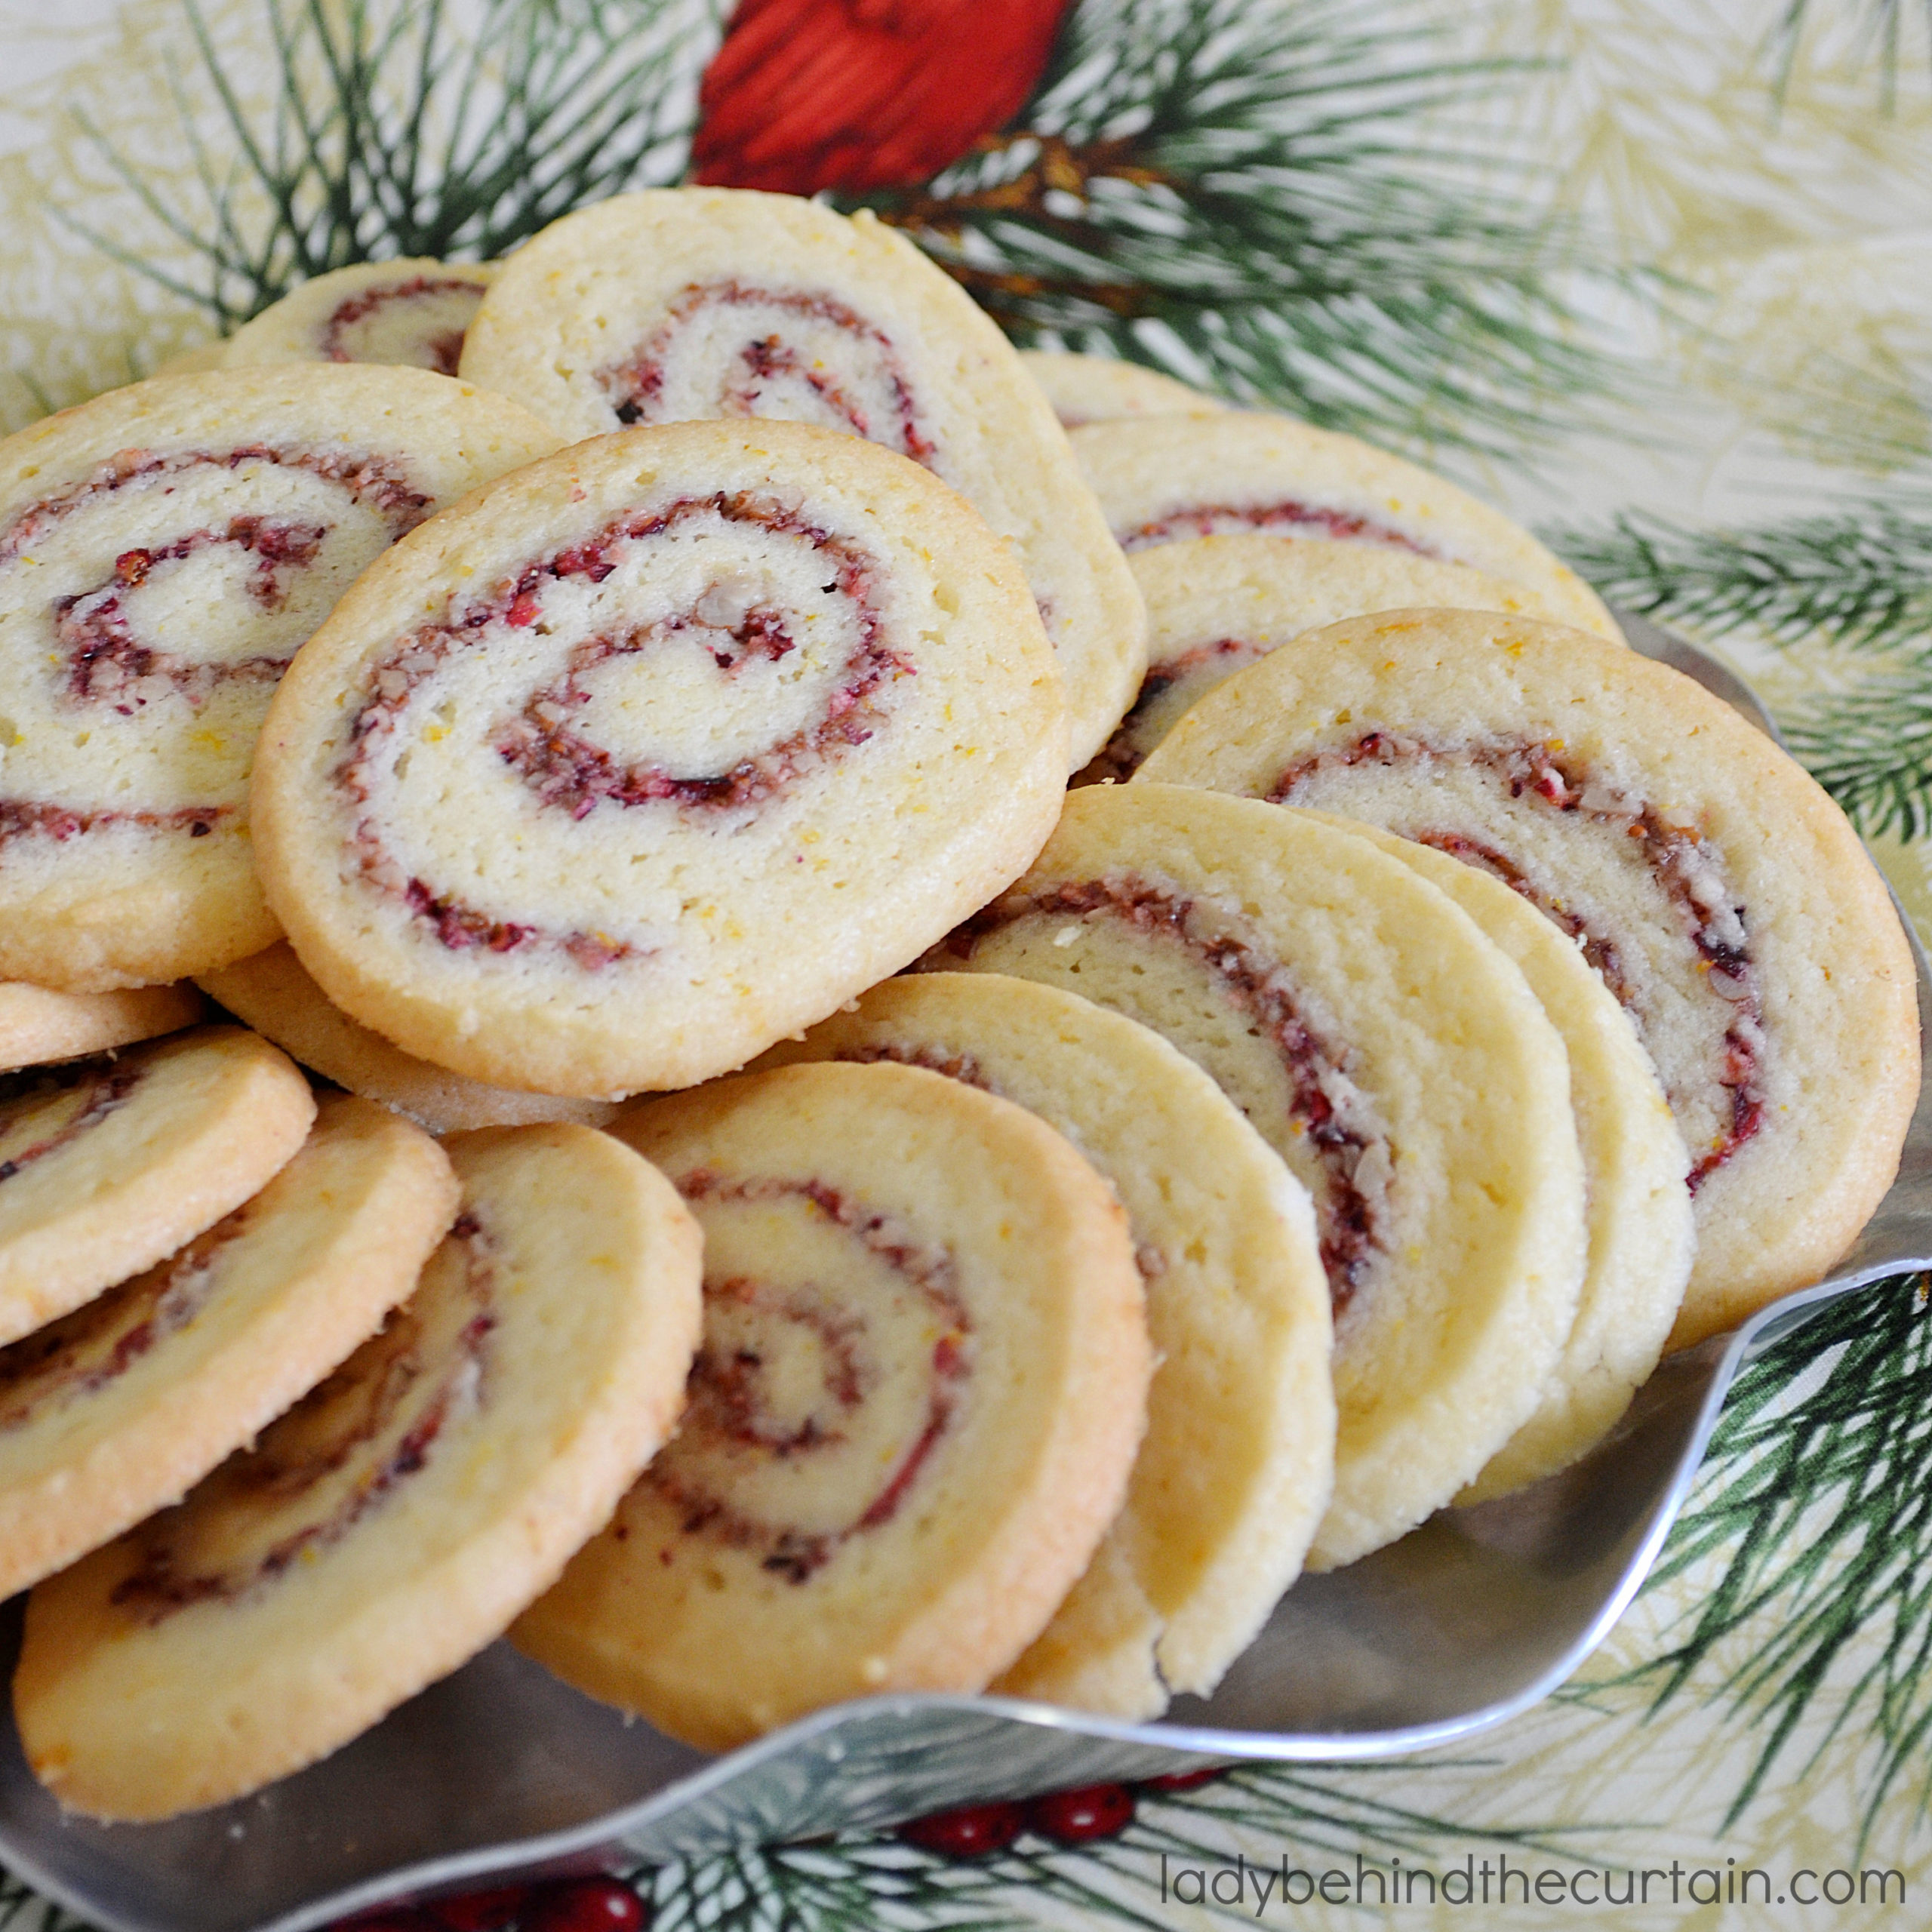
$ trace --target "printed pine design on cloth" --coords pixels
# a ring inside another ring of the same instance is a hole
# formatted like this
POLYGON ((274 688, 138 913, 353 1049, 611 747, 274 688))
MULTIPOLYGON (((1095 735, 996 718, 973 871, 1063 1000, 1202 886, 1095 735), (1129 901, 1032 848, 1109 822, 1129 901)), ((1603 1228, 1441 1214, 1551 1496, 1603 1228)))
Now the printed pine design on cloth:
MULTIPOLYGON (((307 278, 368 260, 498 258, 566 212, 623 189, 694 181, 811 195, 873 211, 929 251, 1022 346, 1121 356, 1234 400, 1353 432, 1444 469, 1542 532, 1611 601, 1675 627, 1737 665, 1872 844, 1922 933, 1932 925, 1932 25, 1897 0, 1399 0, 1373 11, 1340 0, 93 0, 53 10, 0 0, 10 63, 0 100, 0 293, 8 345, 0 427, 10 430, 227 334, 307 278)), ((979 1806, 889 1832, 755 1850, 392 1915, 386 1928, 708 1928, 1264 1924, 1547 1926, 1571 1910, 1620 1930, 1921 1922, 1932 1889, 1926 1749, 1932 1726, 1932 1428, 1922 1397, 1932 1361, 1926 1284, 1900 1280, 1861 1294, 1783 1340, 1740 1382, 1663 1562, 1602 1651, 1558 1697, 1462 1749, 1372 1766, 1271 1766, 979 1806), (1475 1914, 1455 1896, 1464 1872, 1527 1875, 1475 1914), (1570 1905, 1521 1900, 1539 1873, 1561 1873, 1570 1905)), ((0 1932, 69 1932, 79 1921, 4 1880, 0 1932)))

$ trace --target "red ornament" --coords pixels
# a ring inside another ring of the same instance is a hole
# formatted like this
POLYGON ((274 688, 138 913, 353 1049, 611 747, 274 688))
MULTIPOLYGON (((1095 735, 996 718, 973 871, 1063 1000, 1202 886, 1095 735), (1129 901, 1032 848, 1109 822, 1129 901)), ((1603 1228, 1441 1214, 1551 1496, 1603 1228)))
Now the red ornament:
POLYGON ((429 1916, 446 1932, 501 1932, 515 1923, 533 1889, 527 1884, 518 1884, 434 1900, 426 1908, 429 1916))
POLYGON ((828 188, 855 192, 921 184, 1008 122, 1027 100, 1043 70, 1071 0, 740 0, 700 88, 699 123, 692 146, 692 178, 701 183, 807 195, 828 188))
POLYGON ((648 1914, 642 1901, 632 1887, 612 1878, 569 1881, 538 1891, 521 1912, 517 1922, 518 1932, 638 1932, 648 1922, 648 1914))
POLYGON ((1116 1835, 1134 1820, 1135 1803, 1132 1791, 1124 1784, 1109 1783, 1048 1795, 1032 1800, 1026 1807, 1027 1823, 1042 1834, 1065 1843, 1081 1843, 1116 1835))
POLYGON ((1164 1792, 1185 1791, 1198 1788, 1222 1777, 1228 1767, 1215 1767, 1188 1773, 1156 1775, 1139 1781, 1141 1789, 1164 1792))
POLYGON ((952 1858, 968 1858, 988 1855, 1008 1849, 1017 1838, 1026 1823, 1024 1807, 1014 1802, 995 1802, 929 1814, 900 1826, 898 1835, 902 1840, 937 1855, 952 1858))

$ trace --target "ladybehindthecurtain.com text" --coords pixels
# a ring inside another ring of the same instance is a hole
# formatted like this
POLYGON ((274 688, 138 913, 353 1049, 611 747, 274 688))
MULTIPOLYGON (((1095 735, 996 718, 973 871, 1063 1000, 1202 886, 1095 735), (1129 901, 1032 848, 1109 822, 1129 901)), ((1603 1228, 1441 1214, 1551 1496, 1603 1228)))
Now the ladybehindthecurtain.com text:
POLYGON ((1615 1866, 1530 1866, 1512 1863, 1505 1854, 1441 1866, 1369 1860, 1358 1854, 1352 1871, 1339 1866, 1318 1870, 1291 1866, 1284 1852, 1278 1866, 1258 1864, 1241 1857, 1213 1866, 1177 1863, 1163 1852, 1159 1863, 1161 1901, 1246 1908, 1258 1919, 1274 1907, 1306 1906, 1318 1900, 1335 1906, 1467 1905, 1499 1906, 1517 1903, 1589 1909, 1601 1906, 1749 1904, 1903 1906, 1906 1895, 1905 1875, 1895 1869, 1799 1869, 1783 1877, 1730 1858, 1720 1867, 1615 1866))

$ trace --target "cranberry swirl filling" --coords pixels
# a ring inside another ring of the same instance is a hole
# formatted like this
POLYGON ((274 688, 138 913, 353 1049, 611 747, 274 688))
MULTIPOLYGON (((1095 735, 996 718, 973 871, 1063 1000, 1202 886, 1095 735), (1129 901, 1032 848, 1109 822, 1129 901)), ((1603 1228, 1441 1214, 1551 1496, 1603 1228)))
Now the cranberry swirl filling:
POLYGON ((13 1432, 60 1407, 109 1389, 164 1339, 188 1327, 219 1289, 220 1256, 248 1226, 252 1207, 245 1204, 158 1267, 105 1292, 79 1309, 0 1350, 0 1433, 13 1432))
POLYGON ((1298 1009, 1296 989, 1286 969, 1257 943, 1230 931, 1227 918, 1190 895, 1129 874, 1115 873, 1097 879, 1059 883, 1038 893, 1011 892, 959 928, 943 946, 955 956, 969 958, 982 939, 1022 918, 1097 918, 1119 922, 1138 936, 1185 951, 1206 971, 1222 998, 1247 1017, 1275 1052, 1287 1077, 1291 1134, 1311 1152, 1319 1181, 1314 1188, 1320 1251, 1337 1315, 1369 1279, 1386 1244, 1386 1198, 1393 1156, 1366 1100, 1349 1075, 1347 1054, 1331 1044, 1298 1009))
POLYGON ((1440 558, 1444 554, 1367 515, 1290 498, 1244 504, 1211 503, 1184 506, 1115 533, 1122 549, 1129 552, 1169 542, 1218 535, 1250 534, 1319 537, 1398 548, 1423 557, 1440 558))
POLYGON ((44 1087, 28 1091, 23 1103, 0 1107, 0 1183, 4 1183, 39 1161, 69 1146, 124 1106, 145 1078, 145 1066, 122 1063, 90 1066, 64 1080, 65 1090, 51 1100, 44 1087))
POLYGON ((898 351, 891 337, 848 305, 823 292, 763 288, 734 280, 688 287, 632 358, 600 372, 598 380, 619 422, 625 425, 733 417, 777 418, 810 423, 860 436, 930 466, 936 453, 898 351))
POLYGON ((589 971, 651 951, 648 940, 555 924, 518 908, 496 909, 432 875, 432 860, 405 859, 395 851, 396 780, 406 758, 420 757, 423 721, 444 697, 445 678, 512 645, 519 632, 555 668, 536 673, 528 694, 488 728, 492 755, 540 810, 574 823, 599 812, 737 812, 755 808, 871 739, 889 721, 891 688, 915 667, 888 644, 878 606, 875 561, 856 543, 820 528, 794 507, 747 493, 718 494, 620 518, 585 541, 544 558, 442 623, 418 627, 369 667, 334 781, 348 804, 356 865, 369 888, 402 905, 446 949, 500 954, 551 949, 589 971), (651 677, 676 662, 698 664, 723 692, 795 660, 818 682, 811 714, 719 771, 691 771, 667 755, 629 755, 598 739, 601 682, 634 669, 651 677), (685 608, 635 620, 623 614, 623 599, 651 543, 723 537, 772 543, 809 574, 820 609, 804 613, 781 609, 723 555, 706 589, 685 608), (847 645, 835 661, 820 663, 817 631, 842 631, 847 645))
POLYGON ((154 1624, 198 1601, 236 1600, 341 1540, 430 1463, 452 1425, 487 1402, 491 1335, 495 1327, 494 1244, 475 1214, 465 1213, 431 1263, 414 1297, 334 1373, 267 1430, 255 1447, 234 1455, 186 1498, 133 1533, 139 1557, 111 1598, 154 1624))
POLYGON ((805 1249, 787 1244, 785 1278, 734 1269, 706 1282, 706 1329, 689 1384, 689 1404, 678 1438, 651 1465, 644 1480, 678 1512, 681 1534, 757 1552, 761 1567, 794 1583, 804 1583, 853 1537, 891 1522, 930 1465, 971 1380, 972 1325, 958 1293, 954 1260, 945 1248, 922 1243, 898 1220, 817 1180, 763 1177, 731 1180, 701 1169, 681 1179, 679 1190, 706 1218, 707 1254, 731 1251, 731 1211, 787 1214, 805 1249), (801 1251, 847 1258, 836 1278, 823 1278, 799 1260, 801 1251))
POLYGON ((334 362, 404 362, 452 377, 457 376, 468 325, 485 294, 481 285, 466 278, 418 275, 395 283, 377 285, 346 299, 332 311, 319 331, 318 343, 325 358, 334 362), (368 339, 379 328, 386 336, 399 320, 407 340, 375 342, 368 339), (401 318, 391 312, 400 306, 410 312, 401 318))
MULTIPOLYGON (((1721 1026, 1721 1043, 1706 1082, 1716 1088, 1716 1128, 1693 1163, 1688 1183, 1694 1192, 1761 1131, 1766 1121, 1765 1038, 1761 993, 1749 943, 1746 906, 1730 888, 1721 852, 1690 823, 1674 821, 1652 804, 1601 781, 1554 745, 1503 743, 1447 749, 1383 730, 1302 760, 1281 774, 1268 796, 1280 804, 1315 803, 1317 786, 1337 775, 1460 766, 1484 774, 1511 803, 1535 815, 1571 820, 1595 828, 1614 849, 1638 854, 1695 959, 1697 981, 1721 1026)), ((1508 850, 1506 835, 1425 821, 1401 827, 1407 836, 1491 873, 1533 904, 1570 937, 1633 1019, 1662 1065, 1649 1020, 1651 1000, 1632 955, 1632 939, 1577 909, 1577 894, 1508 850)), ((1672 1107, 1682 1115, 1693 1097, 1667 1078, 1672 1107)))
POLYGON ((1126 782, 1158 744, 1168 725, 1214 684, 1266 654, 1266 648, 1239 638, 1226 638, 1203 642, 1163 660, 1146 673, 1134 702, 1106 744, 1075 778, 1075 783, 1126 782))
MULTIPOLYGON (((159 731, 202 728, 212 744, 232 743, 242 758, 272 687, 334 595, 313 587, 318 566, 344 583, 374 552, 366 537, 339 533, 343 512, 357 509, 373 519, 377 547, 398 538, 427 514, 431 500, 385 459, 253 445, 218 451, 125 451, 88 477, 26 509, 0 535, 0 574, 29 617, 43 623, 54 678, 48 718, 23 738, 23 758, 37 758, 48 740, 84 746, 94 718, 151 718, 159 731), (285 500, 288 509, 235 509, 238 472, 267 479, 259 495, 285 500), (121 531, 106 555, 91 518, 111 513, 121 531), (206 643, 209 611, 223 614, 227 648, 206 643), (256 695, 223 709, 211 700, 251 687, 256 695), (194 523, 198 500, 208 520, 194 523)), ((130 826, 201 838, 237 811, 222 799, 147 807, 15 795, 0 795, 0 846, 31 837, 63 843, 92 832, 130 826)))

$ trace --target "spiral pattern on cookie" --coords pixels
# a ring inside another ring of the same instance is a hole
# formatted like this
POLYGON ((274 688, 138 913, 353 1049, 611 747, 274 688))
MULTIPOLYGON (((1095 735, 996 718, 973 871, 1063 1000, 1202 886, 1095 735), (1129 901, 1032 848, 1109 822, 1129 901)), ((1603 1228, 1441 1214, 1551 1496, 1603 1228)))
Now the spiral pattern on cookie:
POLYGON ((217 366, 230 369, 309 362, 414 367, 451 377, 457 375, 468 328, 495 272, 494 265, 450 263, 424 257, 358 264, 312 276, 247 323, 229 340, 217 366))
POLYGON ((192 1603, 235 1598, 339 1540, 432 1460, 438 1439, 456 1420, 488 1403, 491 1334, 497 1324, 491 1238, 473 1211, 460 1217, 416 1294, 374 1337, 265 1433, 257 1446, 230 1459, 186 1503, 155 1518, 139 1533, 140 1561, 117 1585, 111 1598, 156 1624, 192 1603))
POLYGON ((451 377, 457 374, 468 325, 483 297, 484 287, 469 277, 416 274, 398 281, 375 285, 345 297, 328 315, 318 334, 322 359, 337 362, 377 362, 423 367, 451 377))
POLYGON ((1149 669, 1137 696, 1102 752, 1074 777, 1074 784, 1124 781, 1131 778, 1189 700, 1188 693, 1205 688, 1265 654, 1267 647, 1236 637, 1211 639, 1149 669))
POLYGON ((1157 416, 1091 423, 1072 432, 1072 440, 1118 540, 1129 552, 1178 542, 1238 535, 1340 543, 1469 567, 1534 590, 1551 615, 1615 639, 1620 633, 1597 595, 1524 528, 1476 497, 1420 468, 1350 437, 1271 414, 1227 411, 1198 418, 1157 416))
MULTIPOLYGON (((0 777, 0 847, 27 838, 63 844, 78 836, 125 826, 202 838, 237 811, 246 753, 275 680, 347 582, 369 558, 426 515, 430 500, 387 460, 251 443, 234 449, 162 454, 130 451, 82 481, 31 505, 0 533, 0 611, 11 608, 35 634, 54 684, 48 724, 77 734, 78 746, 116 719, 110 739, 147 761, 170 737, 198 731, 208 740, 199 758, 232 746, 231 768, 202 796, 141 805, 120 804, 94 761, 49 749, 43 782, 55 795, 21 795, 0 777)), ((41 747, 23 734, 8 767, 31 759, 41 747)))
POLYGON ((462 378, 524 403, 573 439, 618 429, 704 420, 793 422, 869 441, 928 469, 970 503, 1012 548, 1061 667, 1072 721, 1069 770, 1097 751, 1128 702, 1144 660, 1145 618, 1127 568, 1050 409, 997 328, 931 258, 864 211, 851 218, 798 198, 695 188, 627 193, 563 217, 505 261, 467 334, 462 378))
POLYGON ((1539 908, 1571 937, 1644 1033, 1694 1158, 1688 1181, 1694 1192, 1761 1130, 1765 1118, 1764 1007, 1748 931, 1749 909, 1732 887, 1721 854, 1689 822, 1672 822, 1649 801, 1602 780, 1574 757, 1547 744, 1500 742, 1445 747, 1385 730, 1300 760, 1282 772, 1269 795, 1276 804, 1346 807, 1352 786, 1427 772, 1440 815, 1405 827, 1408 836, 1490 872, 1539 908), (1674 971, 1675 1029, 1666 1038, 1653 1023, 1659 1002, 1657 966, 1638 950, 1637 934, 1600 912, 1586 912, 1506 835, 1510 819, 1560 819, 1614 872, 1639 873, 1663 927, 1681 936, 1674 971), (1478 789, 1475 801, 1447 792, 1453 776, 1478 789))
POLYGON ((41 1160, 71 1146, 124 1106, 143 1081, 146 1069, 143 1062, 92 1063, 50 1084, 28 1088, 23 1100, 9 1107, 0 1103, 0 1185, 14 1178, 41 1160))
POLYGON ((854 309, 825 291, 762 288, 731 279, 689 287, 631 358, 601 372, 599 381, 620 423, 626 425, 725 417, 778 418, 812 423, 871 440, 930 466, 937 454, 902 358, 889 335, 854 309))
POLYGON ((1318 502, 1284 498, 1250 503, 1191 503, 1116 533, 1123 549, 1130 552, 1170 542, 1215 536, 1254 534, 1371 543, 1401 549, 1420 556, 1448 559, 1445 553, 1368 515, 1318 502))
MULTIPOLYGON (((1373 1103, 1350 1076, 1347 1050, 1333 1044, 1303 1011, 1308 1002, 1284 965, 1235 915, 1171 882, 1121 870, 1096 878, 1056 883, 1042 891, 1011 892, 964 926, 928 962, 942 968, 952 959, 970 959, 980 939, 1020 920, 1103 920, 1190 957, 1223 999, 1243 1016, 1279 1060, 1288 1085, 1287 1134, 1308 1151, 1303 1174, 1315 1198, 1320 1252, 1338 1316, 1386 1257, 1389 1192, 1394 1171, 1387 1131, 1373 1103)), ((1078 928, 1062 928, 1073 943, 1078 928)))
POLYGON ((726 1180, 701 1169, 680 1181, 685 1199, 707 1208, 708 1240, 717 1241, 720 1220, 783 1231, 789 1224, 807 1240, 832 1229, 845 1264, 835 1279, 774 1279, 738 1271, 706 1281, 706 1336, 694 1365, 686 1416, 677 1440, 652 1466, 645 1478, 681 1513, 681 1531, 757 1552, 764 1570, 801 1584, 848 1539, 891 1522, 915 1487, 971 1381, 974 1330, 958 1293, 955 1261, 943 1247, 921 1241, 901 1220, 822 1182, 771 1178, 726 1180))
POLYGON ((163 1340, 192 1322, 215 1289, 215 1259, 247 1226, 250 1211, 245 1205, 197 1238, 165 1264, 107 1291, 79 1309, 0 1350, 0 1435, 37 1422, 51 1410, 106 1389, 163 1340))
POLYGON ((872 581, 875 561, 857 543, 817 527, 798 509, 769 497, 722 493, 614 520, 589 539, 532 564, 489 600, 411 633, 371 669, 336 783, 353 806, 355 862, 371 888, 402 903, 445 948, 500 953, 550 949, 589 971, 653 949, 654 937, 641 922, 618 933, 560 927, 525 907, 472 896, 410 844, 409 749, 515 653, 518 693, 507 706, 494 695, 489 754, 550 823, 576 823, 600 814, 727 814, 761 804, 887 726, 892 686, 915 668, 886 641, 872 581), (730 561, 698 566, 703 587, 687 601, 640 586, 658 545, 685 552, 715 546, 730 561), (654 725, 669 712, 665 689, 696 697, 694 724, 654 725))

